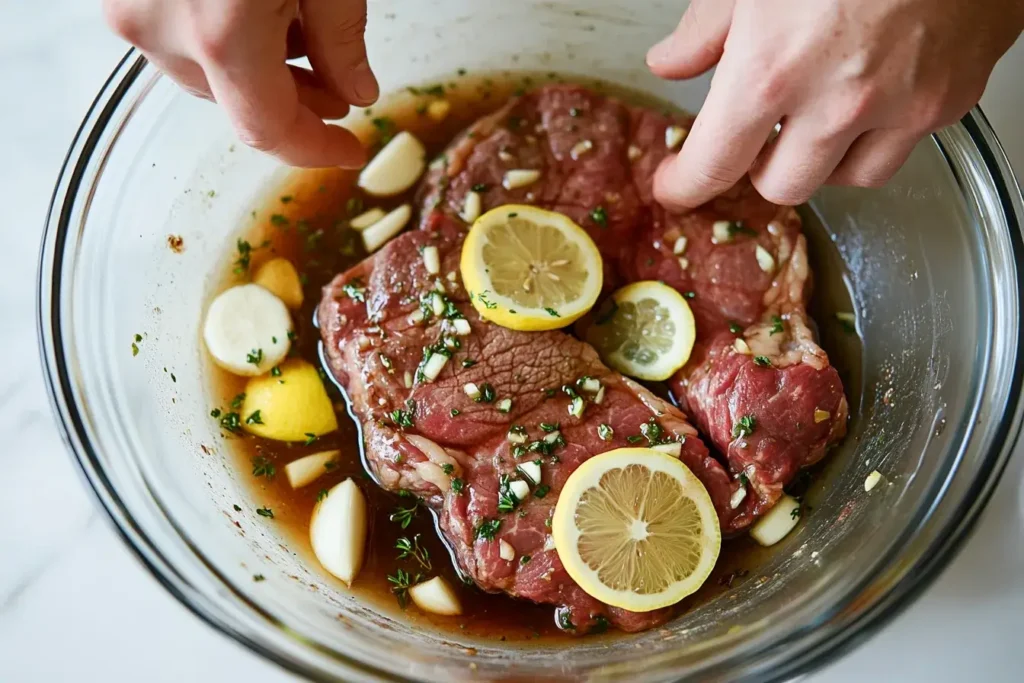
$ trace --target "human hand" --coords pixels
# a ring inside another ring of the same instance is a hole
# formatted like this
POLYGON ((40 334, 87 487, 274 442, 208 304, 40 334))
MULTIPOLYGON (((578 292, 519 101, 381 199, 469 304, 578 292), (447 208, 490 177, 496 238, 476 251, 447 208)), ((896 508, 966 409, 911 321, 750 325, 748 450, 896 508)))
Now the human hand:
POLYGON ((151 62, 190 93, 218 102, 224 109, 242 141, 296 166, 315 167, 337 166, 359 167, 366 161, 364 148, 351 132, 321 120, 343 117, 351 105, 365 106, 377 100, 378 85, 369 67, 363 38, 367 0, 103 0, 107 20, 118 34, 141 49, 151 62), (313 71, 286 64, 286 60, 308 55, 313 71))
POLYGON ((1008 0, 693 0, 675 32, 650 50, 646 61, 656 75, 671 79, 694 78, 717 64, 709 93, 679 155, 667 160, 655 176, 655 195, 664 204, 687 209, 698 206, 731 187, 746 173, 765 199, 790 206, 806 201, 824 183, 878 188, 890 179, 923 137, 960 119, 980 98, 996 61, 1013 43, 1024 27, 1024 1, 1008 0), (782 129, 775 139, 768 141, 777 123, 782 129))

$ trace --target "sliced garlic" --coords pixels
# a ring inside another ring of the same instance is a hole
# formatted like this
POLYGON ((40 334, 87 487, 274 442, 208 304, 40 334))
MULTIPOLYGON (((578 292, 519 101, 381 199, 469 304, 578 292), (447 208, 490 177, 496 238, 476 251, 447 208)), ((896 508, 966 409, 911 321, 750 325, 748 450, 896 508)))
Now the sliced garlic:
POLYGON ((605 388, 603 385, 598 391, 593 400, 595 404, 600 405, 602 404, 605 396, 605 388))
POLYGON ((432 353, 423 367, 422 372, 424 379, 428 382, 433 382, 441 373, 449 360, 448 356, 442 353, 432 353))
POLYGON ((416 606, 426 612, 440 615, 451 616, 462 614, 462 607, 457 595, 443 577, 437 576, 425 582, 420 583, 408 589, 409 597, 416 606))
POLYGON ((310 525, 311 546, 316 557, 325 570, 350 585, 356 577, 363 564, 367 531, 367 508, 365 498, 357 485, 349 478, 328 490, 327 496, 317 503, 313 510, 310 525))
POLYGON ((643 151, 639 147, 635 145, 629 145, 627 153, 628 159, 631 161, 635 161, 643 155, 643 151))
POLYGON ((470 398, 475 400, 481 397, 481 393, 478 387, 475 383, 466 383, 463 388, 466 395, 470 398))
POLYGON ((685 139, 688 133, 688 130, 680 126, 669 126, 665 132, 665 142, 666 148, 672 150, 678 147, 685 139))
POLYGON ((732 495, 730 499, 730 509, 737 509, 747 495, 746 487, 741 485, 732 495))
POLYGON ((573 146, 570 151, 570 155, 573 160, 577 160, 583 155, 590 151, 594 146, 592 140, 582 140, 573 146))
POLYGON ((509 491, 515 496, 518 501, 525 501, 529 495, 529 485, 526 481, 520 480, 516 480, 509 483, 509 491))
POLYGON ((820 409, 815 409, 814 414, 814 420, 815 424, 819 424, 828 420, 831 418, 831 412, 820 409))
POLYGON ((464 318, 459 318, 452 321, 451 322, 452 327, 456 335, 461 336, 468 336, 472 332, 471 326, 468 320, 464 318))
POLYGON ((552 444, 558 441, 561 435, 559 430, 555 430, 547 434, 542 438, 545 443, 552 444))
POLYGON ((500 540, 499 545, 499 555, 503 560, 510 561, 514 560, 516 555, 514 547, 504 540, 500 540))
POLYGON ((537 462, 530 461, 518 465, 517 469, 522 476, 535 486, 541 482, 541 465, 537 462))
POLYGON ((349 223, 350 227, 356 230, 363 230, 373 225, 385 216, 386 212, 379 207, 375 207, 351 219, 349 223))
POLYGON ((587 377, 580 385, 581 389, 589 393, 595 393, 600 390, 602 385, 600 381, 591 377, 587 377))
POLYGON ((373 253, 403 229, 413 215, 410 205, 403 204, 390 212, 378 221, 360 233, 367 252, 373 253))
POLYGON ((755 254, 757 262, 762 271, 770 274, 774 272, 776 265, 775 259, 765 248, 760 245, 756 245, 755 254))
POLYGON ((327 472, 329 466, 337 461, 340 455, 340 450, 332 450, 313 454, 300 458, 287 464, 284 469, 289 483, 294 490, 308 485, 327 472))
POLYGON ((427 114, 433 121, 438 122, 443 121, 448 115, 452 106, 448 100, 441 99, 432 101, 427 107, 427 114))
POLYGON ((432 245, 424 248, 422 255, 425 267, 429 274, 437 274, 440 270, 440 260, 438 248, 432 245))
POLYGON ((678 258, 678 262, 680 269, 684 271, 688 269, 689 263, 688 259, 684 257, 678 258))
POLYGON ((426 150, 416 137, 406 131, 397 134, 366 166, 360 174, 357 185, 373 196, 392 196, 400 194, 413 186, 425 169, 426 150))
POLYGON ((673 248, 673 253, 676 255, 682 255, 686 250, 688 243, 688 239, 684 236, 679 236, 675 241, 673 248))
POLYGON ((788 495, 784 495, 773 508, 751 528, 750 535, 760 544, 765 547, 774 545, 781 540, 797 526, 800 518, 800 503, 788 495))
POLYGON ((509 163, 515 160, 515 157, 510 153, 504 150, 500 150, 498 153, 498 156, 501 161, 505 163, 509 163))
POLYGON ((502 185, 507 190, 517 189, 528 186, 540 179, 542 173, 538 170, 530 169, 514 169, 506 172, 503 179, 502 185))
POLYGON ((731 241, 733 236, 733 223, 730 221, 717 221, 713 223, 712 230, 712 243, 719 244, 731 241))
POLYGON ((507 433, 507 441, 514 444, 525 444, 528 439, 527 434, 523 431, 510 429, 507 433))
POLYGON ((469 191, 465 197, 461 217, 466 223, 473 223, 480 216, 482 208, 482 198, 479 192, 473 191, 469 191))
POLYGON ((870 473, 867 477, 864 482, 864 490, 867 492, 871 491, 875 486, 882 481, 882 477, 881 473, 876 470, 870 473))
POLYGON ((682 444, 679 442, 672 442, 670 443, 659 444, 652 447, 652 449, 669 455, 675 457, 679 457, 681 453, 681 448, 682 444))
POLYGON ((737 338, 734 343, 734 350, 738 353, 745 355, 751 355, 751 350, 749 346, 746 341, 742 338, 737 338))

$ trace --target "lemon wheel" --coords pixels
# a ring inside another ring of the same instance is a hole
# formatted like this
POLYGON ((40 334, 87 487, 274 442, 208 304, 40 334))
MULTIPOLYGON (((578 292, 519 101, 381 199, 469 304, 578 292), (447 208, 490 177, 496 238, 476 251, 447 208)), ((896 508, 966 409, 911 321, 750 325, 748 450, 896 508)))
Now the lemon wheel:
POLYGON ((612 296, 611 304, 601 306, 595 320, 585 331, 585 338, 598 352, 605 363, 624 374, 644 380, 657 381, 668 379, 688 362, 695 340, 695 320, 688 303, 677 291, 658 281, 640 281, 619 289, 612 296))
POLYGON ((488 212, 475 221, 464 243, 460 266, 463 281, 472 298, 473 305, 482 317, 509 329, 533 331, 561 328, 574 322, 594 305, 602 289, 603 265, 599 251, 586 232, 565 215, 525 205, 504 205, 488 212))
POLYGON ((647 448, 622 448, 593 457, 578 468, 569 478, 558 499, 551 529, 558 555, 570 576, 589 595, 606 604, 636 612, 646 612, 674 604, 697 590, 709 576, 720 553, 721 535, 717 514, 705 488, 680 460, 647 448))

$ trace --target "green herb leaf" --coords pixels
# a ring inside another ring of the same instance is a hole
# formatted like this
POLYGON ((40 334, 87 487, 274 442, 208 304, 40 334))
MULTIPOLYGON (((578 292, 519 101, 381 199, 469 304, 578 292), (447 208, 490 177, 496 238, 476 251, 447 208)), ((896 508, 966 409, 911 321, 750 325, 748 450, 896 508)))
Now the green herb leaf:
POLYGON ((412 558, 426 571, 431 571, 432 567, 428 550, 420 546, 420 534, 416 534, 411 540, 406 537, 401 537, 397 539, 394 547, 399 551, 398 560, 412 558))
POLYGON ((602 206, 597 206, 590 212, 590 216, 594 222, 603 228, 607 227, 608 219, 606 209, 602 206))
POLYGON ((770 336, 780 333, 784 332, 784 326, 783 321, 781 317, 774 314, 771 318, 772 322, 772 326, 770 332, 770 336))
POLYGON ((405 508, 396 508, 395 512, 389 516, 390 521, 400 525, 404 529, 410 525, 417 512, 419 505, 418 499, 411 507, 405 508))
POLYGON ((753 362, 759 367, 772 367, 772 362, 768 357, 761 355, 753 357, 753 362))
POLYGON ((550 315, 557 318, 562 316, 554 309, 550 307, 545 307, 545 311, 550 315))
POLYGON ((245 421, 246 424, 264 424, 261 417, 261 410, 256 410, 247 417, 245 421))
POLYGON ((550 490, 550 486, 545 484, 540 484, 534 491, 534 496, 539 499, 543 499, 547 495, 550 490))
POLYGON ((252 461, 253 468, 252 471, 253 475, 257 477, 263 476, 269 479, 275 476, 276 469, 272 462, 264 456, 256 456, 252 461))
POLYGON ((253 349, 247 354, 246 361, 251 364, 258 366, 262 362, 263 356, 263 352, 261 348, 257 349, 253 349))
POLYGON ((482 539, 489 541, 493 540, 495 536, 500 529, 502 522, 500 519, 484 519, 475 531, 475 538, 482 539))
POLYGON ((740 418, 735 424, 733 430, 733 438, 736 439, 743 437, 752 435, 756 428, 757 421, 755 416, 751 415, 747 415, 740 418))
POLYGON ((256 510, 256 512, 259 516, 272 519, 274 518, 274 513, 270 508, 266 507, 261 507, 256 510))

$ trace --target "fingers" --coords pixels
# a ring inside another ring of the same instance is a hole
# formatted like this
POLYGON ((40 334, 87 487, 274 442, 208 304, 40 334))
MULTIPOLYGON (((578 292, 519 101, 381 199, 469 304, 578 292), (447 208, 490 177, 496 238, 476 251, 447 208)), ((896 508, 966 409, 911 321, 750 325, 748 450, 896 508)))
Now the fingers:
POLYGON ((732 18, 734 0, 693 0, 675 31, 652 48, 647 55, 647 63, 652 72, 659 77, 673 79, 694 78, 714 66, 721 58, 732 18))
POLYGON ((892 129, 875 129, 862 134, 853 144, 845 157, 827 180, 827 184, 863 187, 880 187, 886 184, 906 161, 919 141, 919 137, 907 131, 892 129))
POLYGON ((302 0, 302 12, 306 46, 311 64, 317 73, 332 90, 352 104, 364 106, 374 103, 379 95, 379 87, 368 63, 364 39, 366 20, 366 0, 302 0))
POLYGON ((294 79, 300 104, 308 108, 322 119, 341 119, 349 112, 350 106, 344 99, 332 92, 314 72, 289 64, 289 69, 294 79))
POLYGON ((723 62, 713 80, 711 90, 679 154, 663 163, 655 175, 654 194, 659 202, 671 208, 695 208, 728 189, 747 173, 781 116, 752 94, 752 88, 735 76, 733 71, 723 62))
POLYGON ((144 56, 161 72, 170 78, 189 94, 208 100, 214 100, 205 75, 201 67, 193 61, 184 57, 160 56, 153 54, 148 51, 143 51, 144 56))
POLYGON ((840 133, 830 138, 822 139, 813 119, 797 118, 786 120, 778 137, 766 146, 750 171, 750 177, 754 186, 765 199, 776 204, 793 206, 806 202, 829 177, 840 163, 857 136, 856 132, 840 133))
POLYGON ((352 133, 342 128, 325 124, 308 106, 300 103, 298 86, 291 70, 282 62, 276 62, 271 54, 262 59, 242 59, 226 68, 208 65, 206 73, 213 95, 224 108, 243 142, 255 148, 272 154, 292 165, 306 167, 338 166, 356 168, 365 162, 365 150, 352 133))

